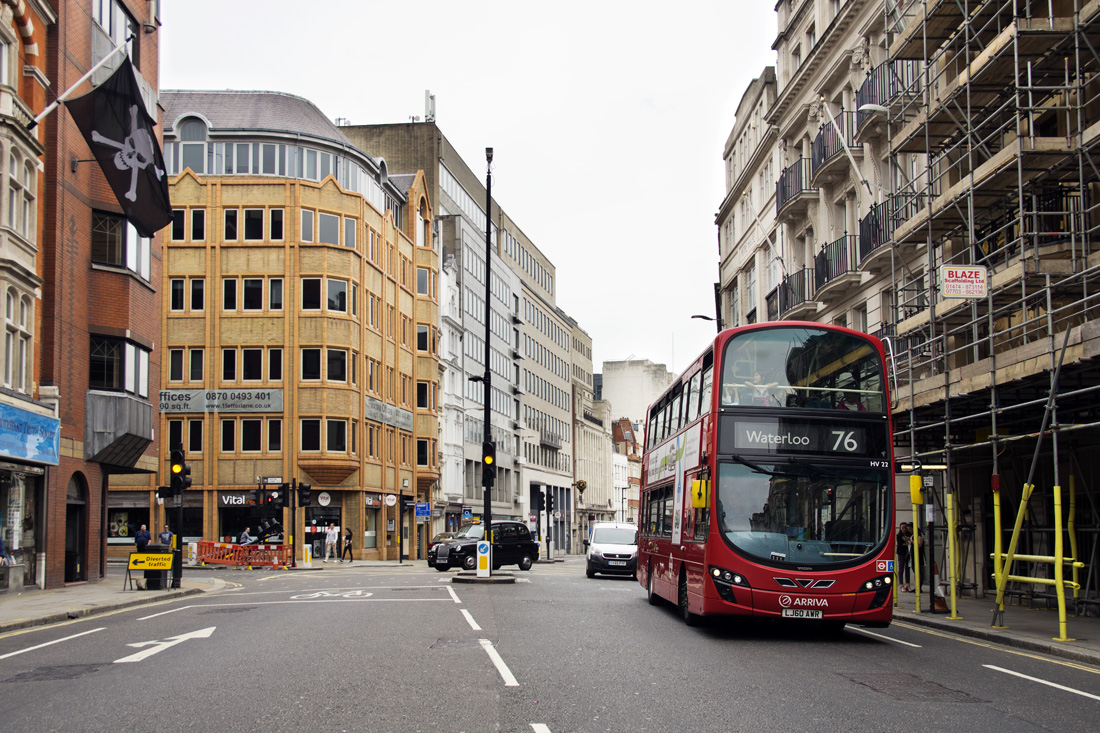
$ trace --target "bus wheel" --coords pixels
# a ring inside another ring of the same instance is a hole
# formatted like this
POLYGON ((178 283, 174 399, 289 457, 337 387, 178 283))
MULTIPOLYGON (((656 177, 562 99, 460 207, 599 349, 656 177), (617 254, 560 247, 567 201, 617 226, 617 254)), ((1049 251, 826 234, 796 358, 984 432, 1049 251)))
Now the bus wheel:
POLYGON ((681 572, 679 580, 678 599, 678 604, 681 615, 686 625, 693 627, 698 626, 700 622, 700 616, 690 611, 688 603, 688 591, 686 579, 686 573, 681 572))
POLYGON ((656 606, 661 605, 662 601, 661 597, 654 591, 654 584, 652 567, 650 567, 647 576, 647 597, 648 603, 652 606, 656 606))

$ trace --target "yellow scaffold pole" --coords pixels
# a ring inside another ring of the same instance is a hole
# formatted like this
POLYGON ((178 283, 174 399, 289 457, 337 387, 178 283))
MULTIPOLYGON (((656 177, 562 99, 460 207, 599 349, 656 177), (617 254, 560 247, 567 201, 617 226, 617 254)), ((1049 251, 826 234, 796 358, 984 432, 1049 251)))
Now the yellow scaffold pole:
POLYGON ((1053 488, 1054 494, 1054 524, 1055 536, 1054 559, 1055 585, 1056 589, 1059 615, 1059 636, 1052 639, 1058 641, 1073 641, 1067 635, 1064 572, 1064 545, 1061 506, 1061 487, 1056 484, 1053 488))
POLYGON ((914 609, 916 613, 921 613, 921 591, 920 560, 922 556, 920 545, 918 540, 920 531, 918 521, 918 506, 923 505, 922 481, 920 474, 910 475, 910 489, 913 517, 913 526, 914 532, 912 540, 911 561, 913 565, 913 574, 916 590, 914 594, 915 605, 914 609))
POLYGON ((944 618, 958 620, 963 618, 957 614, 957 588, 958 582, 957 571, 956 544, 955 540, 956 532, 956 523, 954 493, 948 490, 945 497, 948 522, 948 559, 950 594, 950 614, 944 618))
MULTIPOLYGON (((1004 604, 1004 592, 1009 572, 1012 566, 1023 520, 1029 498, 1034 488, 1034 484, 1024 483, 1023 489, 1015 523, 1007 554, 1004 558, 1002 566, 999 570, 996 585, 997 589, 995 618, 993 626, 997 628, 1008 628, 1003 624, 1004 604)), ((995 550, 996 553, 1000 559, 1000 550, 995 550)), ((998 541, 1001 536, 998 531, 998 541)))

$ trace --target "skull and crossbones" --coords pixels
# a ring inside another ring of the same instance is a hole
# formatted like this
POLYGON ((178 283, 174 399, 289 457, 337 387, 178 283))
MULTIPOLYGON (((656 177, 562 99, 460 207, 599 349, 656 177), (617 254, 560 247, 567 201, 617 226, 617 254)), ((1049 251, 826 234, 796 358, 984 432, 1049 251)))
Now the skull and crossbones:
POLYGON ((137 175, 151 164, 158 181, 163 177, 164 171, 153 164, 155 148, 152 137, 146 129, 139 127, 138 105, 131 105, 131 129, 129 135, 121 142, 110 139, 93 130, 91 136, 94 142, 118 149, 114 157, 115 166, 122 171, 129 170, 131 174, 130 189, 124 196, 132 202, 136 201, 137 175))

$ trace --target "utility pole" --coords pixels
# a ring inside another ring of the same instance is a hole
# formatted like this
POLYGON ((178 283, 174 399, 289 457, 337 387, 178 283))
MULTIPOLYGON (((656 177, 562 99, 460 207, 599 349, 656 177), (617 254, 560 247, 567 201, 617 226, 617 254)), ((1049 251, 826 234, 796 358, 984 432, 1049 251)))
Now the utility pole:
MULTIPOLYGON (((493 148, 487 147, 485 151, 487 164, 486 183, 485 280, 485 324, 484 371, 482 379, 484 394, 483 440, 492 444, 491 417, 491 316, 491 273, 492 251, 491 233, 492 223, 491 210, 492 206, 491 189, 491 165, 493 157, 493 148)), ((491 575, 492 561, 492 528, 491 497, 495 474, 495 460, 490 464, 483 460, 482 465, 482 474, 485 529, 485 538, 489 543, 489 571, 491 575)))

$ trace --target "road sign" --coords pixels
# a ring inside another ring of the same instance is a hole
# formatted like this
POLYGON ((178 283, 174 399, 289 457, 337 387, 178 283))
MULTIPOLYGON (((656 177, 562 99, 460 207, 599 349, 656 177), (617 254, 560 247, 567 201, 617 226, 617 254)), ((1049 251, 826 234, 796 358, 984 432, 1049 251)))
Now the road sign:
POLYGON ((424 518, 425 519, 430 518, 431 513, 429 502, 415 502, 415 517, 418 519, 424 518))
POLYGON ((171 570, 173 555, 170 553, 130 553, 128 570, 171 570))
POLYGON ((472 519, 472 510, 469 508, 464 508, 462 514, 463 520, 468 520, 472 519))

